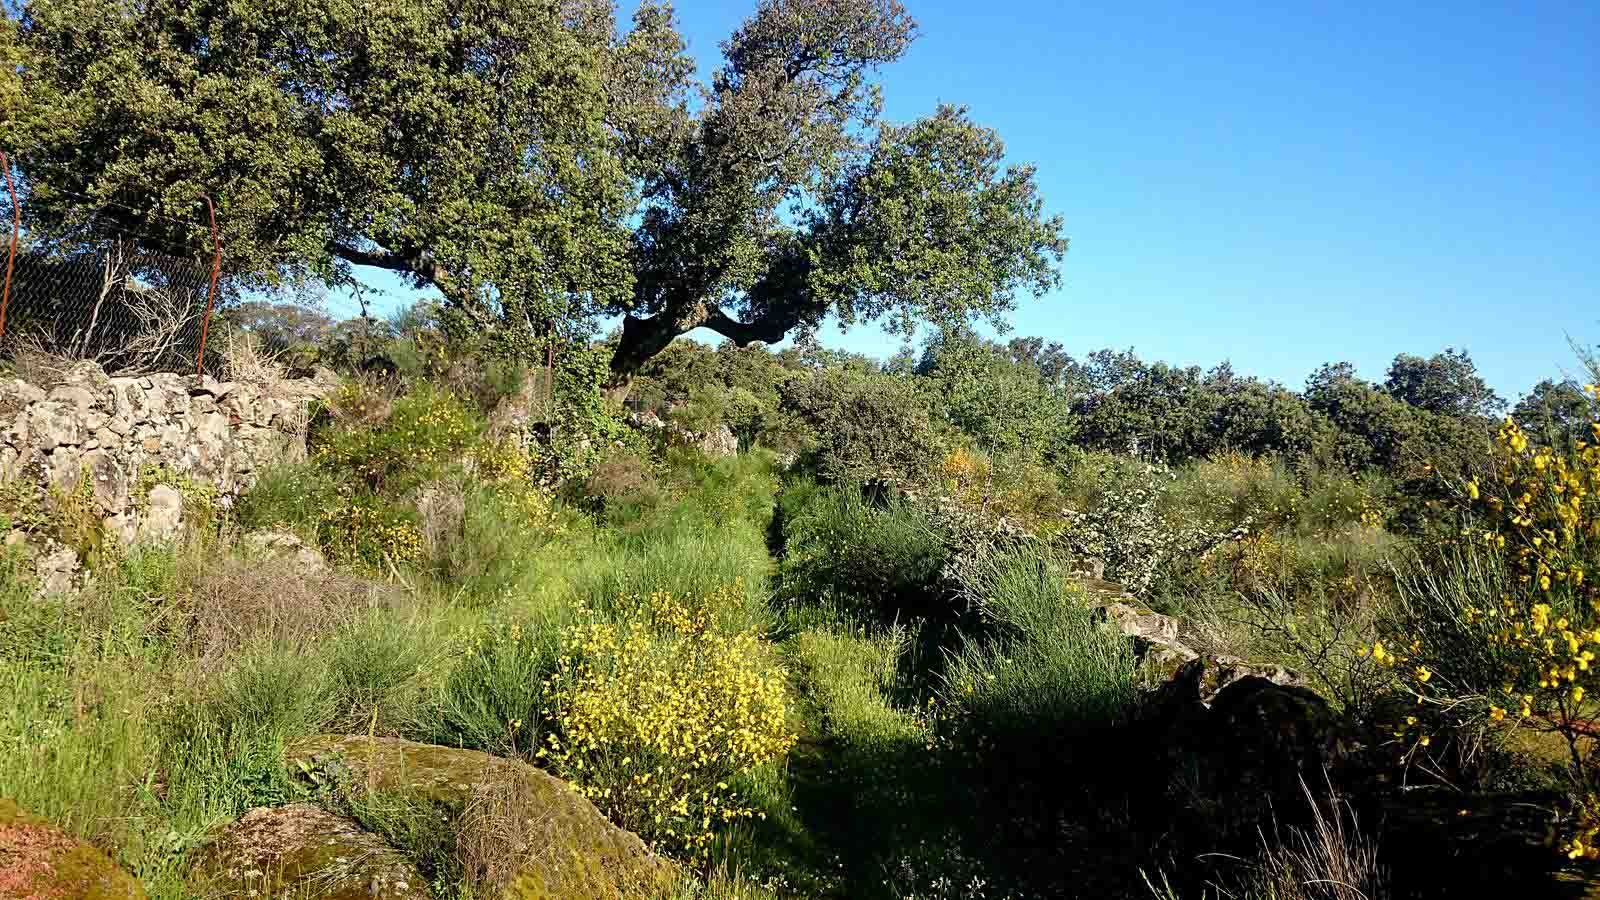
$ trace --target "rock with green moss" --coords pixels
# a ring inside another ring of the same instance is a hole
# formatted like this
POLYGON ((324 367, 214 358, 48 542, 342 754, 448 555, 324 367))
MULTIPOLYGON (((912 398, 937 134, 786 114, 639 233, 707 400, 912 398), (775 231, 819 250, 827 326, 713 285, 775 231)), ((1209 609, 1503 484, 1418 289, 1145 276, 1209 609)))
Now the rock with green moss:
POLYGON ((425 878, 408 858, 378 836, 364 832, 353 821, 305 803, 275 808, 254 808, 237 821, 222 829, 199 853, 188 880, 193 893, 203 898, 315 897, 321 900, 428 900, 430 894, 425 878))
POLYGON ((419 809, 437 809, 452 823, 454 846, 450 855, 478 887, 477 896, 499 896, 509 900, 612 900, 654 897, 669 893, 678 875, 673 865, 650 851, 638 837, 612 824, 570 785, 530 765, 480 752, 363 735, 320 735, 291 744, 286 756, 290 770, 347 796, 359 808, 363 797, 403 798, 419 809))
POLYGON ((10 801, 0 799, 0 896, 9 900, 145 900, 145 894, 138 882, 102 852, 43 820, 25 813, 10 801))

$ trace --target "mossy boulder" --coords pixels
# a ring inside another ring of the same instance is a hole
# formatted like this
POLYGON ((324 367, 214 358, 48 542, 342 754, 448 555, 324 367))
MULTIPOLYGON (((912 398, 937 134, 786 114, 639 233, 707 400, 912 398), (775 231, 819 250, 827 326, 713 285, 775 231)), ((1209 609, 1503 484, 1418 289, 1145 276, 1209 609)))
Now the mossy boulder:
POLYGON ((289 769, 362 803, 362 797, 402 798, 422 809, 436 809, 453 822, 456 846, 452 855, 484 892, 511 900, 613 900, 654 897, 668 892, 677 879, 675 866, 651 852, 638 837, 612 824, 570 785, 530 765, 480 752, 363 735, 321 735, 298 741, 286 750, 289 769))
POLYGON ((137 881, 102 852, 43 820, 25 813, 14 802, 0 799, 0 896, 9 900, 145 900, 145 893, 137 881))
POLYGON ((199 852, 188 881, 195 894, 203 898, 286 897, 314 896, 322 900, 428 900, 430 894, 424 877, 409 859, 378 836, 363 832, 356 823, 311 804, 300 803, 282 807, 252 809, 239 820, 225 827, 199 852))

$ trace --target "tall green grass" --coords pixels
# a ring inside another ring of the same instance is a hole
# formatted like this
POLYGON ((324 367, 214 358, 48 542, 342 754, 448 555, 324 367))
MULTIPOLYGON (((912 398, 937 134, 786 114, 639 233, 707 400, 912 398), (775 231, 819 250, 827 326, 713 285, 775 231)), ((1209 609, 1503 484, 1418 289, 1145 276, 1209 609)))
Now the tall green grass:
POLYGON ((782 504, 784 558, 780 567, 782 598, 791 603, 838 603, 884 621, 922 617, 947 619, 954 613, 940 575, 947 555, 943 533, 922 510, 896 495, 875 503, 856 488, 818 488, 802 482, 792 488, 799 496, 782 504))
POLYGON ((946 674, 946 695, 961 707, 973 731, 996 739, 1026 741, 1040 735, 1062 736, 1102 729, 1121 721, 1136 700, 1135 661, 1131 645, 1122 634, 1092 619, 1080 589, 1066 577, 1065 565, 1031 548, 988 558, 973 568, 964 587, 997 626, 991 636, 971 638, 953 657, 946 674))

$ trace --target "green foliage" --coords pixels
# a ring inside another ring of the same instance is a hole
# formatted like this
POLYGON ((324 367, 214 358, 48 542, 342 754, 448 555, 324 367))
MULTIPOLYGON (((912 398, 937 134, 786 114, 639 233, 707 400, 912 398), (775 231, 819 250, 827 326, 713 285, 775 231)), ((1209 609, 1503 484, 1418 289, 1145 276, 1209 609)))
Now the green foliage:
POLYGON ((42 533, 51 526, 51 519, 44 503, 44 498, 36 485, 26 477, 0 478, 0 529, 5 531, 20 530, 27 532, 42 533))
POLYGON ((892 627, 878 631, 858 627, 854 629, 834 626, 804 630, 796 636, 790 648, 829 735, 847 744, 851 753, 869 756, 899 752, 907 744, 918 745, 926 742, 926 722, 890 703, 901 658, 908 650, 909 635, 902 628, 892 627))
POLYGON ((940 399, 937 409, 945 419, 991 454, 1036 456, 1052 459, 1062 454, 1071 438, 1073 425, 1069 399, 1031 362, 1013 357, 1007 349, 964 334, 947 334, 930 341, 916 372, 932 379, 931 388, 940 399))
POLYGON ((1504 403, 1478 374, 1468 352, 1449 348, 1428 358, 1403 353, 1396 356, 1389 369, 1384 389, 1398 399, 1414 407, 1447 416, 1493 416, 1503 409, 1504 403))
POLYGON ((71 610, 61 597, 35 598, 36 585, 27 559, 19 549, 0 547, 0 661, 26 664, 46 668, 63 666, 77 639, 77 623, 71 610))
POLYGON ((266 530, 287 528, 304 535, 314 535, 324 514, 340 502, 340 483, 336 474, 310 462, 275 465, 260 472, 253 486, 241 496, 235 507, 235 516, 240 525, 248 530, 266 530))
POLYGON ((1515 405, 1510 416, 1534 439, 1550 444, 1569 447, 1592 436, 1587 433, 1587 424, 1594 419, 1593 401, 1574 380, 1555 381, 1547 379, 1538 384, 1515 405))
POLYGON ((549 389, 551 401, 545 423, 549 437, 532 449, 535 480, 543 486, 551 487, 586 476, 606 453, 621 443, 624 449, 641 443, 640 436, 622 424, 617 406, 603 395, 602 387, 608 377, 608 349, 603 345, 572 344, 561 348, 557 356, 553 384, 549 389))
POLYGON ((98 670, 48 670, 0 659, 0 794, 82 837, 100 841, 138 839, 138 821, 154 811, 147 780, 160 748, 153 728, 154 711, 142 693, 144 674, 110 668, 98 670))
MULTIPOLYGON (((435 2, 299 8, 268 0, 227 8, 172 2, 148 3, 133 17, 116 3, 34 0, 24 5, 16 41, 33 62, 20 75, 25 100, 11 124, 17 160, 30 177, 30 211, 44 231, 79 234, 87 224, 71 214, 85 195, 110 210, 153 210, 190 225, 160 236, 178 247, 208 239, 195 203, 203 193, 214 194, 226 214, 217 216, 230 272, 256 282, 312 278, 332 284, 350 281, 352 265, 391 269, 418 286, 430 283, 475 316, 523 327, 566 310, 551 284, 601 304, 625 299, 629 176, 613 125, 630 114, 608 102, 648 103, 652 63, 613 40, 608 6, 593 5, 579 28, 552 6, 482 0, 469 7, 435 2), (361 104, 328 104, 327 97, 361 97, 361 104)), ((140 216, 139 234, 160 225, 140 216)))
POLYGON ((856 488, 812 490, 800 489, 810 497, 802 505, 786 503, 783 520, 785 551, 780 570, 782 596, 791 602, 836 603, 859 614, 891 620, 909 616, 948 618, 953 612, 941 573, 947 554, 944 536, 924 511, 895 496, 876 506, 856 488))
POLYGON ((1174 477, 1168 467, 1136 458, 1104 453, 1089 453, 1076 458, 1065 478, 1069 502, 1067 525, 1055 542, 1075 558, 1099 557, 1105 564, 1106 577, 1139 592, 1151 588, 1171 561, 1206 550, 1218 538, 1209 531, 1168 521, 1163 515, 1164 499, 1174 477))
POLYGON ((667 453, 668 483, 690 504, 714 521, 742 521, 766 530, 771 522, 775 509, 774 496, 780 488, 774 461, 770 454, 758 451, 715 460, 698 453, 667 453))
POLYGON ((763 531, 749 522, 719 524, 687 508, 652 520, 647 528, 610 539, 604 546, 604 552, 570 574, 572 595, 586 608, 616 622, 638 614, 637 603, 658 591, 680 596, 708 596, 733 584, 739 603, 712 609, 716 625, 724 631, 763 627, 768 620, 767 595, 769 565, 763 531))
POLYGON ((150 490, 159 485, 165 485, 179 491, 185 523, 192 528, 203 529, 214 526, 220 513, 218 491, 214 483, 207 479, 178 471, 165 464, 157 464, 143 468, 131 490, 137 504, 148 505, 150 490))
POLYGON ((874 374, 860 375, 837 369, 827 369, 803 379, 794 379, 784 387, 784 402, 813 433, 815 442, 809 454, 819 475, 838 484, 879 478, 914 483, 937 464, 943 441, 933 422, 928 398, 913 378, 874 374))
POLYGON ((413 508, 366 494, 357 494, 346 497, 334 507, 324 510, 317 523, 317 541, 333 561, 381 573, 396 565, 413 565, 423 561, 425 553, 424 537, 418 524, 418 515, 413 508))
POLYGON ((866 76, 903 55, 916 26, 897 1, 803 2, 761 5, 724 45, 727 63, 661 163, 671 177, 648 183, 643 200, 654 205, 643 219, 636 244, 635 303, 624 325, 613 369, 630 374, 677 336, 703 325, 740 344, 775 343, 793 329, 814 330, 830 312, 844 323, 879 320, 901 333, 920 320, 948 325, 1005 312, 1019 290, 1039 292, 1053 285, 1065 245, 1060 220, 1043 216, 1031 167, 1000 168, 1004 147, 995 133, 972 123, 963 109, 947 106, 905 127, 878 125, 876 90, 866 76), (778 213, 790 207, 808 211, 795 222, 778 213), (709 257, 720 261, 714 267, 685 264, 709 257), (731 313, 712 300, 732 296, 731 313), (788 112, 777 119, 769 111, 780 106, 788 112))
POLYGON ((424 723, 419 726, 419 736, 436 743, 484 750, 501 755, 531 759, 541 746, 541 711, 546 700, 546 681, 555 670, 561 650, 562 620, 548 618, 491 619, 464 629, 452 640, 451 657, 453 661, 436 693, 429 700, 424 723))
POLYGON ((415 727, 434 666, 437 643, 426 618, 405 620, 386 613, 366 615, 343 626, 326 644, 329 729, 349 733, 381 728, 387 734, 415 727))
MULTIPOLYGON (((455 396, 423 382, 395 401, 382 422, 369 426, 358 424, 335 428, 318 442, 313 458, 328 471, 356 476, 371 490, 398 493, 422 481, 455 462, 472 443, 482 428, 481 420, 455 396)), ((360 390, 352 385, 344 390, 360 390)))
POLYGON ((837 304, 834 310, 843 323, 886 318, 889 329, 908 337, 915 321, 927 321, 946 328, 1010 310, 1018 288, 1041 295, 1060 283, 1057 268, 1067 247, 1061 217, 1044 217, 1031 166, 1000 168, 1005 149, 996 132, 973 124, 965 107, 942 105, 933 115, 903 127, 885 126, 879 131, 863 165, 847 174, 845 186, 828 196, 824 217, 814 227, 821 238, 811 250, 813 292, 837 304), (941 222, 939 230, 929 230, 927 222, 941 222))
POLYGON ((991 557, 968 573, 961 588, 1000 629, 994 640, 969 642, 954 659, 946 678, 946 693, 962 710, 972 734, 1005 746, 1007 741, 1052 740, 1060 735, 1094 730, 1119 721, 1130 712, 1135 696, 1133 655, 1128 641, 1119 633, 1092 619, 1081 592, 1066 579, 1064 566, 1049 556, 1025 550, 991 557))

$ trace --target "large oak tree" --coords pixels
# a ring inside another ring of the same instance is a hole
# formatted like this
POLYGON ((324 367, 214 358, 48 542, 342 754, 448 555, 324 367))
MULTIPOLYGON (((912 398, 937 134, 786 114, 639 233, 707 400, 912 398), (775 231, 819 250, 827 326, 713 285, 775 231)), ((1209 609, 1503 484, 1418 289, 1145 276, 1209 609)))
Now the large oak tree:
POLYGON ((30 0, 0 34, 0 49, 21 81, 5 85, 1 144, 15 149, 39 231, 67 237, 105 226, 160 231, 169 220, 196 222, 201 194, 218 198, 230 273, 240 283, 311 279, 331 284, 354 281, 359 267, 377 266, 439 289, 468 323, 505 333, 535 336, 554 323, 624 315, 612 370, 623 379, 679 335, 704 326, 742 345, 816 327, 831 314, 843 325, 876 320, 898 331, 1002 316, 1019 294, 1053 287, 1066 244, 1059 219, 1044 215, 1031 168, 1005 166, 1000 138, 951 105, 907 125, 884 123, 874 72, 905 54, 916 28, 898 0, 765 0, 722 46, 724 63, 700 86, 669 8, 646 1, 625 31, 606 0, 30 0))

